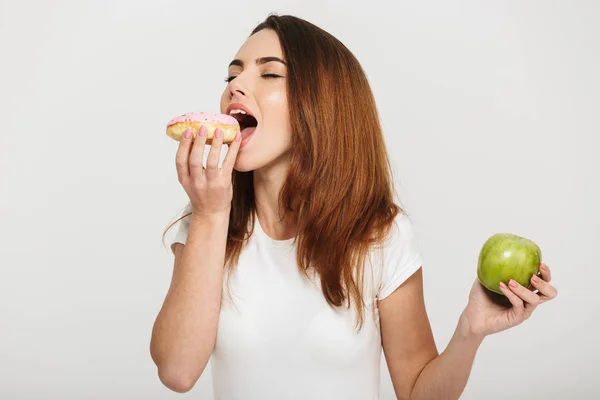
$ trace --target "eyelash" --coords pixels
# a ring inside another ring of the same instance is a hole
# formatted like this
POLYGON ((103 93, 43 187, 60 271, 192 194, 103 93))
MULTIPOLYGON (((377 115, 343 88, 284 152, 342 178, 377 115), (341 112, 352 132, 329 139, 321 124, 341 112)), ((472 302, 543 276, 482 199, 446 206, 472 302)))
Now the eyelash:
MULTIPOLYGON (((282 76, 274 74, 263 74, 262 77, 268 79, 282 78, 282 76)), ((224 79, 226 80, 223 80, 227 83, 231 82, 232 80, 236 78, 236 76, 230 76, 224 79)))

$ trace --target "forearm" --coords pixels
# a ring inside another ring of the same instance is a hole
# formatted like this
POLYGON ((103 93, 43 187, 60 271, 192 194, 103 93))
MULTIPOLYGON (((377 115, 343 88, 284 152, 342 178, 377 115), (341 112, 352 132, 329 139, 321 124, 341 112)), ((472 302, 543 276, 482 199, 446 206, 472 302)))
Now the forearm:
POLYGON ((413 400, 427 400, 431 399, 440 400, 448 400, 459 399, 466 385, 474 360, 477 351, 483 339, 482 337, 476 336, 469 333, 462 323, 461 319, 453 336, 445 350, 437 357, 428 363, 421 372, 414 386, 410 399, 413 400))
POLYGON ((151 348, 153 358, 158 367, 160 376, 169 382, 177 382, 176 386, 187 386, 196 381, 203 371, 213 350, 216 337, 220 309, 226 240, 228 227, 228 216, 213 218, 192 218, 186 243, 177 266, 173 272, 172 282, 153 329, 151 348))

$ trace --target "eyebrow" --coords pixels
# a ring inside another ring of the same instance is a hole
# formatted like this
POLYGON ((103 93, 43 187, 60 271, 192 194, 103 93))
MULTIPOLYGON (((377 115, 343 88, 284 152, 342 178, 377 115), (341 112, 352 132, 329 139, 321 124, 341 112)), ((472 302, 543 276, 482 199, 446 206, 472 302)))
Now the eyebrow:
MULTIPOLYGON (((256 59, 256 65, 262 65, 271 62, 279 62, 283 64, 283 66, 287 64, 281 59, 277 57, 263 57, 261 58, 256 59)), ((229 65, 229 67, 234 66, 244 67, 244 63, 243 61, 238 59, 234 59, 229 65)))

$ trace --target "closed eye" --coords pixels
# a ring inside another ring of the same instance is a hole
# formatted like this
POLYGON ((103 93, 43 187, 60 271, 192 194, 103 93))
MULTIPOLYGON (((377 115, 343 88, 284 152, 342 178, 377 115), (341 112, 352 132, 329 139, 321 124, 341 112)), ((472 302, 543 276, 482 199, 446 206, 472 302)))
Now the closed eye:
MULTIPOLYGON (((262 77, 266 79, 269 79, 282 78, 282 76, 275 74, 263 74, 262 77)), ((230 76, 226 78, 225 77, 225 82, 228 83, 232 81, 232 80, 236 78, 236 76, 230 76)))

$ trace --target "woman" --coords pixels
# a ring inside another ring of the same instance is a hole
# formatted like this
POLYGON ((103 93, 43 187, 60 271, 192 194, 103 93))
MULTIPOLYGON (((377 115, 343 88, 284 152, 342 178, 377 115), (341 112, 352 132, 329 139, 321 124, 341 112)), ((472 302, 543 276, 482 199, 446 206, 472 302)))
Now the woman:
POLYGON ((171 285, 153 329, 151 351, 161 381, 177 393, 191 390, 210 358, 216 399, 378 399, 380 358, 382 347, 398 399, 457 399, 463 391, 477 350, 485 337, 523 322, 539 304, 556 296, 556 289, 550 285, 550 270, 542 264, 541 279, 532 279, 532 290, 521 286, 501 288, 513 307, 500 307, 490 300, 476 280, 453 337, 445 351, 438 354, 423 301, 423 278, 418 243, 406 212, 393 202, 392 177, 373 95, 361 67, 350 51, 334 37, 304 20, 289 16, 270 16, 253 31, 230 65, 220 106, 222 114, 241 109, 255 118, 243 122, 257 127, 249 138, 231 143, 221 169, 217 167, 223 138, 216 138, 211 145, 205 169, 202 165, 205 135, 181 140, 176 159, 178 178, 191 200, 172 247, 176 259, 171 285))

